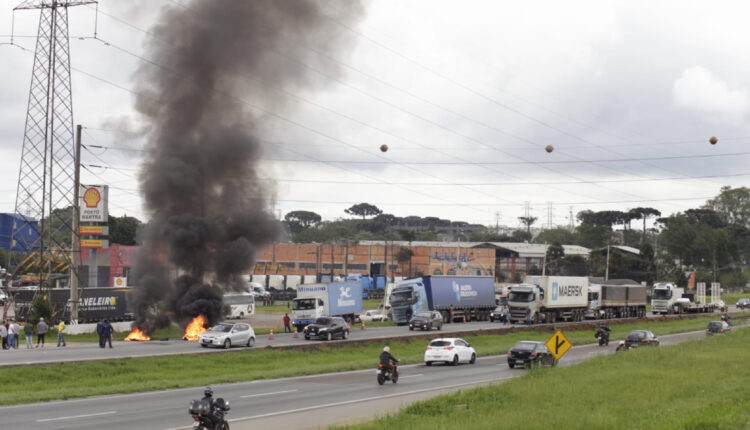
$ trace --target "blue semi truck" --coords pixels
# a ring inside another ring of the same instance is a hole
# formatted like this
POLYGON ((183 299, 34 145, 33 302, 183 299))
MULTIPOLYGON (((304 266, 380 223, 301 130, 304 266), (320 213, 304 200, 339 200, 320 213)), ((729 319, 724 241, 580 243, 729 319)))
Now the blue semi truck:
POLYGON ((491 312, 496 306, 493 277, 430 276, 411 279, 398 282, 391 292, 390 297, 390 303, 394 324, 406 324, 411 317, 419 311, 436 310, 441 312, 444 322, 448 322, 450 318, 450 310, 452 305, 454 321, 488 320, 491 312))

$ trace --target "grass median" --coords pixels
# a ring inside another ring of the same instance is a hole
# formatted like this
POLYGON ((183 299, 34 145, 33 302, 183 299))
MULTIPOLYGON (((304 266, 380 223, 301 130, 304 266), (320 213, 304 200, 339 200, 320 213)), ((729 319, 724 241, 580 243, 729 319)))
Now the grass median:
MULTIPOLYGON (((119 393, 128 393, 214 384, 315 374, 376 367, 378 357, 383 345, 379 343, 355 346, 339 343, 310 342, 320 348, 312 350, 276 349, 271 348, 238 350, 225 353, 166 356, 2 367, 3 390, 0 390, 0 404, 5 405, 119 393)), ((658 335, 703 329, 716 316, 696 319, 643 321, 612 326, 612 339, 622 338, 633 328, 650 329, 658 335)), ((533 332, 514 332, 509 334, 472 336, 464 338, 475 347, 480 356, 503 354, 518 340, 546 340, 551 333, 533 332)), ((404 364, 422 362, 426 341, 421 339, 391 341, 391 350, 404 364)), ((594 342, 593 330, 564 332, 573 345, 594 342)), ((434 338, 443 334, 433 333, 434 338)))
POLYGON ((750 427, 750 366, 750 330, 742 329, 720 336, 658 348, 641 348, 621 353, 597 357, 575 366, 534 369, 524 376, 499 384, 461 391, 412 404, 397 414, 358 425, 332 428, 338 429, 365 430, 405 428, 415 430, 463 428, 478 429, 660 429, 746 429, 750 427))

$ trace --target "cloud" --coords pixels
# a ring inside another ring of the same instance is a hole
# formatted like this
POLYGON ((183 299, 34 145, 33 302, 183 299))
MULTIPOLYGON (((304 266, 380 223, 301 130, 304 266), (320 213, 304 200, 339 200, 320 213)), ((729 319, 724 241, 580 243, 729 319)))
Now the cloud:
POLYGON ((745 88, 731 88, 729 84, 706 69, 698 66, 693 66, 683 71, 679 78, 674 82, 672 90, 673 103, 676 107, 700 113, 706 119, 712 122, 733 125, 740 125, 744 120, 750 106, 750 98, 745 88))

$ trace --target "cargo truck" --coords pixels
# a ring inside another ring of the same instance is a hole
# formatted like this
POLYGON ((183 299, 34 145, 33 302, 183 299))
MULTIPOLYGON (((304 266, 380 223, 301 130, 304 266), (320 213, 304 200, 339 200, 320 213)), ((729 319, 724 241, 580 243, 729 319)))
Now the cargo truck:
POLYGON ((346 281, 340 282, 309 284, 299 285, 297 289, 297 297, 292 300, 292 322, 298 331, 302 331, 305 326, 311 323, 317 318, 327 316, 339 316, 352 323, 356 316, 363 310, 362 303, 362 290, 360 281, 346 281))
POLYGON ((588 305, 589 281, 587 277, 543 276, 527 276, 524 284, 514 285, 510 287, 508 302, 510 310, 510 319, 511 323, 526 321, 527 310, 533 323, 545 322, 550 323, 560 320, 580 321, 584 318, 588 305))
POLYGON ((487 321, 491 312, 496 307, 495 300, 495 291, 492 277, 423 276, 423 277, 399 281, 392 290, 389 297, 393 322, 397 324, 406 324, 411 316, 421 311, 440 311, 444 322, 449 322, 451 306, 453 310, 453 319, 470 321, 474 320, 487 321))
MULTIPOLYGON (((78 321, 82 323, 89 322, 96 322, 103 318, 112 321, 128 321, 134 319, 134 314, 127 306, 127 295, 134 289, 130 288, 118 288, 104 287, 102 288, 83 288, 79 289, 78 321)), ((62 320, 70 322, 70 309, 69 305, 70 289, 49 289, 47 295, 51 310, 52 321, 62 320)), ((14 294, 16 317, 20 320, 26 320, 31 314, 33 297, 40 292, 36 290, 18 290, 14 294)))
POLYGON ((653 314, 670 314, 693 313, 703 313, 714 312, 717 307, 715 303, 706 303, 706 293, 705 284, 701 283, 698 284, 697 295, 690 294, 686 294, 683 288, 679 287, 672 283, 655 283, 652 290, 651 310, 653 314))
POLYGON ((628 317, 644 317, 646 313, 647 298, 646 295, 646 286, 641 285, 632 280, 624 279, 616 279, 599 282, 590 282, 588 296, 588 307, 585 314, 586 318, 595 319, 627 318, 628 317))

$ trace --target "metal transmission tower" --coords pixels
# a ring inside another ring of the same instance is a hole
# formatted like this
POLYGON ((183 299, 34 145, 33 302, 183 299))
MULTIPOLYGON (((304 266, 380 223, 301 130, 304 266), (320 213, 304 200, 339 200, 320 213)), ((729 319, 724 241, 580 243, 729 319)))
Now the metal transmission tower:
POLYGON ((17 6, 14 10, 40 9, 40 16, 28 103, 15 207, 15 217, 11 237, 12 248, 32 256, 10 257, 18 261, 10 261, 16 273, 26 271, 38 273, 41 282, 44 274, 54 271, 66 271, 72 265, 70 239, 79 232, 73 232, 69 211, 63 210, 74 206, 75 170, 75 143, 74 139, 68 22, 68 7, 96 3, 94 1, 28 0, 17 6))

